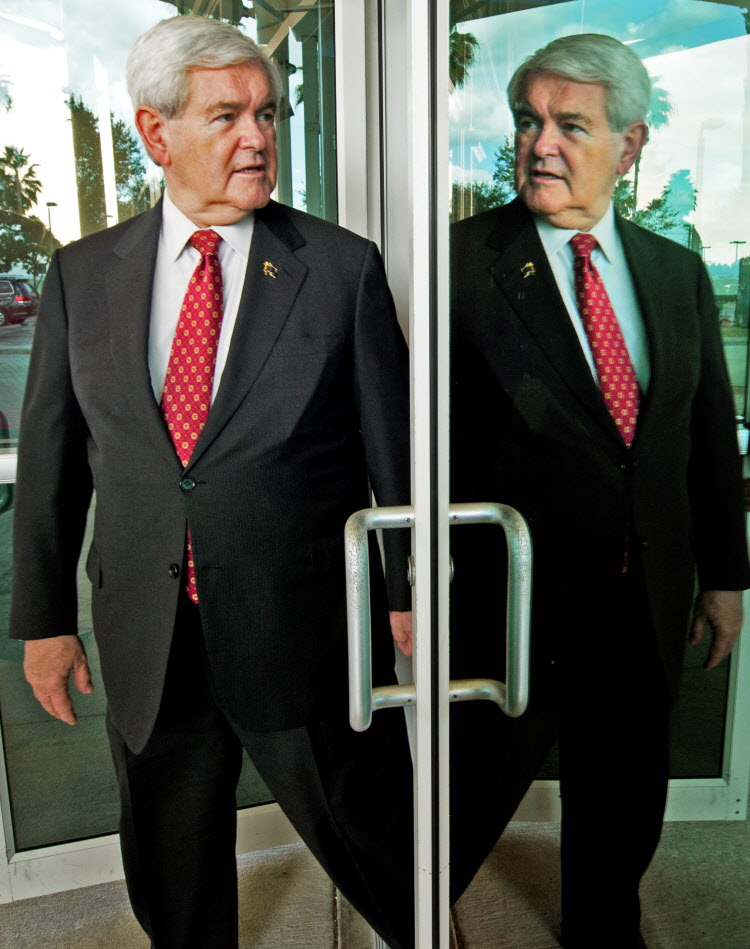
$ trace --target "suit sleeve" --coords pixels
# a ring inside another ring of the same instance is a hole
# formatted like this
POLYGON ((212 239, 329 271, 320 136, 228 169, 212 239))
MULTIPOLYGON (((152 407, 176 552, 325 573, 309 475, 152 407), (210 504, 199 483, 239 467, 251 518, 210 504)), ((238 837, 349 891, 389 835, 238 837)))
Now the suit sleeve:
POLYGON ((741 460, 738 450, 733 399, 719 329, 718 315, 708 275, 703 264, 699 263, 697 290, 701 327, 701 349, 702 357, 700 381, 693 406, 691 429, 691 451, 688 478, 692 515, 693 541, 701 590, 740 590, 750 587, 744 508, 741 478, 741 460))
POLYGON ((77 633, 77 598, 76 573, 92 491, 91 475, 87 459, 87 428, 74 394, 69 360, 66 311, 59 252, 51 260, 38 315, 21 419, 14 524, 13 586, 9 636, 18 639, 37 639, 77 633))
MULTIPOLYGON (((370 244, 363 264, 357 298, 354 351, 355 391, 367 466, 372 488, 379 506, 406 505, 410 500, 409 433, 409 376, 407 347, 396 317, 393 301, 387 283, 381 258, 374 244, 370 244)), ((389 603, 390 610, 411 610, 411 593, 407 578, 407 560, 410 548, 410 532, 405 530, 386 530, 384 536, 389 603)))

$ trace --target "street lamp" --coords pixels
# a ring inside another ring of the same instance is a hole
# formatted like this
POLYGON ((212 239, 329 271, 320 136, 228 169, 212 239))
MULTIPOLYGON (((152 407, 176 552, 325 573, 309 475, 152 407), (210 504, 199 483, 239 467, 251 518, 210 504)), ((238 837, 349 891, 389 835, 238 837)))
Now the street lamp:
POLYGON ((51 226, 51 208, 58 206, 56 202, 52 201, 47 201, 46 204, 48 211, 48 230, 51 234, 52 229, 51 226))
POLYGON ((739 246, 746 244, 746 241, 735 240, 728 243, 735 245, 735 263, 737 268, 739 272, 738 262, 739 246))
POLYGON ((53 246, 53 240, 51 222, 51 208, 58 206, 56 202, 52 201, 47 201, 46 205, 48 212, 48 229, 49 251, 51 257, 53 246))

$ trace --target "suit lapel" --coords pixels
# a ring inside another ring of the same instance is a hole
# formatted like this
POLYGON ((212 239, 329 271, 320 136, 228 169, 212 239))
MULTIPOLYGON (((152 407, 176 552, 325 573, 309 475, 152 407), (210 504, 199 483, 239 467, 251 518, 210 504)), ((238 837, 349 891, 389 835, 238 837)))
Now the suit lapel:
POLYGON ((151 298, 157 249, 161 225, 161 202, 149 212, 137 218, 114 249, 118 261, 105 278, 110 324, 110 341, 113 363, 122 389, 130 403, 132 412, 146 434, 169 460, 174 462, 177 458, 158 405, 153 393, 148 364, 148 341, 150 324, 151 298))
POLYGON ((605 430, 622 445, 622 440, 594 379, 567 310, 560 294, 545 251, 531 216, 520 201, 516 200, 503 209, 504 214, 488 241, 488 245, 500 253, 490 270, 508 303, 527 330, 546 359, 551 370, 556 373, 598 425, 605 430))
POLYGON ((272 202, 268 207, 256 212, 253 235, 243 290, 228 356, 217 394, 190 461, 191 465, 198 459, 227 423, 251 388, 262 369, 287 319, 308 271, 308 267, 293 254, 305 242, 282 207, 272 202))

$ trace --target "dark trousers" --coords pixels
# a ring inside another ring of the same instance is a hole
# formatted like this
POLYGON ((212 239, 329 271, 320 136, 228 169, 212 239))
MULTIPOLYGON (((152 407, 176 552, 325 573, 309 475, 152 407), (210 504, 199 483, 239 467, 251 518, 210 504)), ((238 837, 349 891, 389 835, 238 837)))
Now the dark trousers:
POLYGON ((646 608, 644 588, 636 565, 631 574, 614 582, 611 591, 599 591, 601 623, 575 623, 560 615, 560 632, 568 638, 559 660, 538 676, 528 711, 518 720, 507 719, 493 706, 478 703, 452 708, 452 793, 451 870, 456 895, 468 884, 515 811, 556 739, 559 743, 562 814, 561 844, 563 943, 566 949, 639 949, 641 943, 639 885, 657 847, 661 831, 669 774, 668 749, 671 702, 646 608))
POLYGON ((393 948, 413 946, 413 845, 410 762, 402 716, 397 712, 379 712, 369 731, 358 735, 351 730, 345 716, 282 732, 250 732, 229 721, 220 708, 210 678, 197 608, 186 602, 180 607, 160 712, 151 738, 141 754, 132 755, 110 720, 108 731, 121 793, 121 845, 129 893, 134 912, 156 949, 233 949, 237 946, 236 811, 235 793, 244 748, 293 825, 341 891, 393 948))

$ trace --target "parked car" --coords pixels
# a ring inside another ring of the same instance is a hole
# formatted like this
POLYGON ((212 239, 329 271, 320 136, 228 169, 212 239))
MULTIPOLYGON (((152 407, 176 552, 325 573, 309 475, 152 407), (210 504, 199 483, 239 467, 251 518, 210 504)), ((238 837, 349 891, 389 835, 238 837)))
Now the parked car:
POLYGON ((0 274, 0 325, 21 324, 30 318, 37 315, 39 300, 39 294, 31 286, 30 278, 24 275, 0 274))

